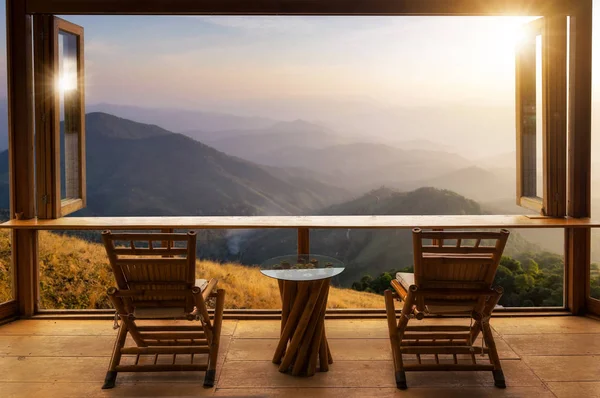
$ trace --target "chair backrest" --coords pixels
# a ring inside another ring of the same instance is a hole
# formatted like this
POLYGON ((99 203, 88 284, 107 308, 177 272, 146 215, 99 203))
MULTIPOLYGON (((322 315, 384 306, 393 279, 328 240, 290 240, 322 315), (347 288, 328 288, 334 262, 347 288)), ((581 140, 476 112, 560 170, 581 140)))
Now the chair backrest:
MULTIPOLYGON (((414 271, 415 285, 420 289, 471 289, 490 289, 492 284, 510 231, 503 229, 498 232, 484 231, 423 231, 417 227, 413 231, 414 271)), ((456 296, 447 301, 468 300, 469 296, 461 297, 456 296)), ((431 297, 437 301, 444 300, 444 296, 431 297)))
POLYGON ((106 250, 119 290, 148 291, 156 291, 156 295, 131 295, 126 301, 126 305, 131 312, 136 306, 151 307, 158 307, 162 306, 175 307, 180 306, 191 312, 193 305, 190 293, 195 283, 196 241, 196 232, 180 233, 113 233, 109 231, 104 231, 102 237, 106 250), (179 290, 183 291, 181 295, 173 294, 179 290))

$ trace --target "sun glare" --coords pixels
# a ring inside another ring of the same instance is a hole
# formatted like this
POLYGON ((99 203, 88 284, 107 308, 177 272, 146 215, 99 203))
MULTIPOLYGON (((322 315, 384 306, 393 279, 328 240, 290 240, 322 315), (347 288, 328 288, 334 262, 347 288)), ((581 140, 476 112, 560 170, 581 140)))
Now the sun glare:
POLYGON ((73 73, 65 73, 59 78, 58 83, 58 90, 62 93, 68 92, 76 89, 77 87, 77 82, 76 75, 73 73))
POLYGON ((488 41, 491 46, 497 46, 517 48, 522 44, 526 36, 525 32, 527 23, 531 21, 531 18, 515 17, 503 17, 500 24, 490 24, 488 41))

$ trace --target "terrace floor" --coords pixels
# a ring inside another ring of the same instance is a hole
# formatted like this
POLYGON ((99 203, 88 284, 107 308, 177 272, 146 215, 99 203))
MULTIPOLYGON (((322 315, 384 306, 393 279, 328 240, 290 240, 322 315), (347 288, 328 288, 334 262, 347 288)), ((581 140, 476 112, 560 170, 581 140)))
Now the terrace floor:
MULTIPOLYGON (((405 391, 396 390, 385 320, 326 320, 330 345, 335 362, 327 373, 319 373, 311 378, 298 378, 279 373, 270 360, 277 342, 279 321, 225 321, 216 387, 208 390, 202 387, 203 373, 120 374, 114 390, 101 390, 115 336, 111 321, 37 320, 21 320, 0 327, 0 397, 56 397, 221 396, 232 397, 255 396, 316 397, 463 397, 600 397, 600 322, 590 318, 565 316, 543 316, 539 317, 494 317, 492 321, 508 386, 505 391, 494 388, 491 373, 456 372, 407 373, 409 389, 405 391)), ((431 323, 449 322, 447 320, 424 320, 431 323)))

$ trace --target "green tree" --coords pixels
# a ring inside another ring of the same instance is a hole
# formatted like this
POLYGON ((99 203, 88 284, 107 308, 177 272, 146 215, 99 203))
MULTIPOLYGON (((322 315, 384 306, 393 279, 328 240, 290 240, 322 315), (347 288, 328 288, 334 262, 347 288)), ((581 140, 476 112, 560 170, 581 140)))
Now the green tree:
MULTIPOLYGON (((563 283, 564 261, 563 256, 547 252, 525 252, 519 254, 514 258, 507 256, 503 256, 495 276, 494 285, 503 287, 504 291, 499 304, 506 307, 533 306, 563 306, 563 283)), ((367 275, 352 285, 353 289, 381 294, 389 287, 390 280, 395 277, 396 269, 381 274, 376 279, 367 275)), ((600 298, 600 273, 596 272, 596 276, 591 279, 591 291, 592 297, 600 298)), ((400 272, 413 272, 413 267, 406 267, 400 272)))
POLYGON ((514 273, 522 273, 523 269, 520 262, 510 257, 506 256, 502 256, 500 263, 500 265, 501 265, 507 268, 514 273))
POLYGON ((540 269, 538 264, 535 260, 531 259, 528 259, 530 260, 526 263, 525 270, 528 274, 534 277, 536 277, 540 275, 540 269))
POLYGON ((526 274, 521 274, 516 276, 515 281, 516 287, 520 292, 527 291, 528 291, 533 288, 535 282, 534 278, 530 275, 526 274))

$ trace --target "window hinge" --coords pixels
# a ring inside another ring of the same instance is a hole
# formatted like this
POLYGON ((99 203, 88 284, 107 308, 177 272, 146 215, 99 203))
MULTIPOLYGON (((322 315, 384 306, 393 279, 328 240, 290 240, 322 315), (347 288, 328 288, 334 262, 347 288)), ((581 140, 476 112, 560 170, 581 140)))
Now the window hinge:
POLYGON ((45 193, 42 197, 42 202, 45 204, 47 204, 49 199, 48 195, 46 194, 45 193))

